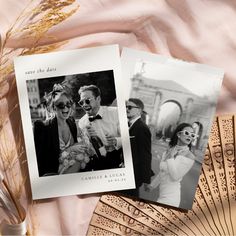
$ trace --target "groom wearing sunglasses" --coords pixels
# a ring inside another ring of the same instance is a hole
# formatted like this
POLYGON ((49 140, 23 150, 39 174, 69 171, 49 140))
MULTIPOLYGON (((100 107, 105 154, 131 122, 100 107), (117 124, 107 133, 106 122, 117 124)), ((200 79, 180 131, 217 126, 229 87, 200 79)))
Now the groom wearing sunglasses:
POLYGON ((99 137, 105 148, 101 155, 96 159, 92 160, 88 166, 92 170, 100 170, 105 169, 118 168, 123 166, 123 161, 120 132, 119 122, 118 117, 118 111, 116 107, 101 106, 101 94, 100 90, 97 86, 93 85, 88 85, 80 88, 78 92, 80 97, 79 105, 82 107, 86 114, 81 118, 79 122, 79 126, 90 138, 95 137, 99 137))
POLYGON ((130 138, 131 148, 133 161, 134 173, 135 177, 136 189, 127 190, 121 191, 125 194, 134 196, 139 198, 139 188, 146 184, 150 184, 151 176, 154 174, 151 168, 152 155, 151 150, 151 133, 147 125, 143 122, 141 117, 144 111, 144 106, 143 102, 139 99, 135 98, 130 98, 126 104, 126 109, 128 121, 130 138))

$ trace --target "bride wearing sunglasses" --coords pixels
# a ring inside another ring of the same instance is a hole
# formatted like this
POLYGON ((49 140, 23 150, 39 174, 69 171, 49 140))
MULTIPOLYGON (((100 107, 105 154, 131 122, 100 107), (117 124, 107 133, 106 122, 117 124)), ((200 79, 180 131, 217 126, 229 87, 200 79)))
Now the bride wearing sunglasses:
POLYGON ((192 167, 194 163, 195 157, 191 150, 191 144, 197 137, 191 125, 186 123, 179 124, 174 132, 170 142, 167 151, 163 153, 160 164, 160 170, 159 174, 155 176, 150 185, 146 186, 149 191, 159 186, 159 196, 157 200, 158 203, 169 205, 176 207, 180 207, 181 195, 181 180, 188 172, 192 167))
POLYGON ((59 174, 63 174, 79 172, 80 170, 85 168, 86 164, 91 160, 88 158, 94 154, 91 145, 82 132, 76 125, 75 121, 72 115, 73 109, 73 101, 69 89, 59 84, 55 84, 51 93, 47 97, 47 107, 53 115, 44 121, 39 120, 34 122, 34 136, 36 153, 39 173, 39 176, 45 176, 59 174))

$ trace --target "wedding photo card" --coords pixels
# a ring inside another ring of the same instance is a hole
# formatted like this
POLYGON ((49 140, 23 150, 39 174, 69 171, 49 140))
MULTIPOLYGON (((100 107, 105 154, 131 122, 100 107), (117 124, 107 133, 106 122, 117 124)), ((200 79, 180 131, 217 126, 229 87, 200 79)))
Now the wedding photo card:
POLYGON ((92 193, 135 188, 133 169, 125 104, 123 93, 124 81, 121 74, 119 51, 118 44, 106 46, 43 54, 17 57, 14 62, 18 93, 25 141, 28 165, 33 199, 40 199, 68 195, 92 193))
POLYGON ((126 109, 129 126, 131 149, 133 159, 136 188, 120 192, 128 196, 131 196, 174 207, 185 209, 191 209, 193 202, 210 131, 223 78, 223 71, 220 69, 201 64, 187 62, 159 55, 127 48, 124 48, 121 56, 121 64, 123 77, 127 84, 123 89, 123 96, 126 101, 126 109))

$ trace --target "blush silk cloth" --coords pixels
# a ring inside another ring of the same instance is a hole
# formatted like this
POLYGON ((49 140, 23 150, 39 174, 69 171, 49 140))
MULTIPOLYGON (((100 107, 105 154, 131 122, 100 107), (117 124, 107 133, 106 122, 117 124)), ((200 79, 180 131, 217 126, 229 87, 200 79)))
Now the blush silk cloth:
MULTIPOLYGON (((186 60, 222 68, 226 72, 217 108, 217 114, 230 113, 236 112, 236 72, 235 68, 236 58, 236 2, 232 0, 202 0, 194 1, 180 0, 176 1, 170 0, 82 0, 77 2, 80 6, 79 10, 65 21, 51 29, 48 33, 50 37, 45 37, 40 44, 45 45, 56 42, 68 41, 60 50, 72 49, 111 44, 119 44, 120 48, 127 47, 138 49, 186 60)), ((92 215, 100 195, 91 195, 60 197, 60 198, 37 201, 34 205, 35 226, 37 235, 85 235, 92 215)), ((0 0, 0 34, 3 41, 5 34, 22 10, 28 4, 29 0, 0 0)), ((24 35, 11 39, 6 46, 15 49, 30 46, 30 39, 26 40, 24 35)), ((7 99, 1 98, 1 114, 5 111, 7 106, 17 103, 16 92, 7 99)), ((8 139, 10 144, 14 133, 10 128, 20 119, 18 107, 15 114, 16 118, 7 123, 5 128, 9 135, 8 139)), ((8 89, 6 84, 3 89, 8 89)))

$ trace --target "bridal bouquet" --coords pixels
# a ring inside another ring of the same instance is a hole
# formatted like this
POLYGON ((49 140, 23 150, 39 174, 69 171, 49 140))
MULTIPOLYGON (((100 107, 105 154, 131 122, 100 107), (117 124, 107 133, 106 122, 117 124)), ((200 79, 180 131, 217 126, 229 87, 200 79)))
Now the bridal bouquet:
POLYGON ((90 156, 91 158, 94 154, 95 156, 95 151, 93 148, 86 135, 85 136, 79 128, 78 131, 78 135, 77 140, 78 142, 62 151, 59 158, 59 164, 60 162, 58 173, 59 171, 59 174, 73 173, 78 172, 82 169, 83 170, 90 161, 90 156))

